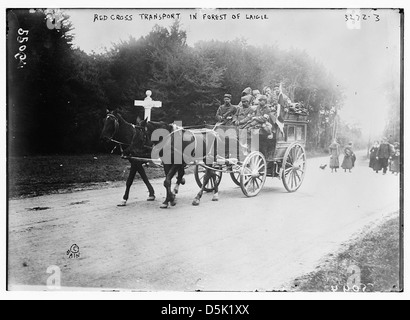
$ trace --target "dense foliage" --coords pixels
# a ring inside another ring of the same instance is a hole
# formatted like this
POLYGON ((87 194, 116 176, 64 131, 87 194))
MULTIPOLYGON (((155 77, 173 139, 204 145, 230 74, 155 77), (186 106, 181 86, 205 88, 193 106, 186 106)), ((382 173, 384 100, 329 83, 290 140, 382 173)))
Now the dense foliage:
MULTIPOLYGON (((261 91, 263 87, 282 83, 284 92, 295 102, 303 102, 310 110, 307 147, 311 149, 326 149, 332 138, 336 122, 340 126, 337 114, 342 106, 343 97, 342 89, 324 67, 299 49, 283 50, 276 45, 261 47, 250 46, 242 38, 227 42, 213 41, 202 41, 192 47, 187 45, 187 34, 176 21, 170 28, 156 27, 147 35, 138 39, 131 37, 126 41, 119 42, 102 54, 88 54, 72 46, 73 35, 69 17, 65 16, 59 28, 50 29, 46 22, 47 13, 41 10, 31 13, 27 10, 8 11, 8 91, 9 135, 11 151, 18 154, 62 152, 95 152, 102 149, 98 139, 102 120, 107 109, 122 108, 127 121, 134 122, 138 116, 143 117, 143 107, 134 107, 134 100, 144 98, 146 89, 152 90, 154 100, 162 100, 163 108, 153 110, 152 119, 170 121, 180 120, 185 125, 201 124, 205 121, 213 123, 215 114, 225 92, 233 94, 233 103, 238 104, 242 90, 248 86, 261 91), (14 58, 20 44, 16 40, 18 28, 29 29, 26 65, 18 69, 18 59, 14 58)), ((345 131, 338 130, 339 134, 349 134, 345 131)))

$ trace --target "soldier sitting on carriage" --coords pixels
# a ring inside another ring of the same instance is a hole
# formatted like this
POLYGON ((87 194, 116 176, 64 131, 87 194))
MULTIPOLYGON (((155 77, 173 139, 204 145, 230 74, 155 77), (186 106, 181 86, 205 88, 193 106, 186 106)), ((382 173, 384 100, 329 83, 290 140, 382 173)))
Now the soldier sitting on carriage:
POLYGON ((233 119, 235 115, 237 110, 236 106, 235 106, 231 104, 231 100, 232 96, 229 94, 225 94, 224 97, 224 104, 219 107, 216 114, 216 119, 220 125, 232 125, 233 123, 233 119))
POLYGON ((273 125, 276 121, 276 117, 271 107, 267 103, 267 98, 264 94, 259 97, 259 104, 254 115, 248 123, 243 127, 249 129, 263 129, 268 135, 268 139, 273 139, 274 133, 273 125))
POLYGON ((254 115, 254 110, 250 107, 251 95, 241 96, 241 101, 240 105, 238 105, 237 111, 234 117, 233 121, 234 125, 238 126, 238 128, 243 129, 246 125, 252 118, 254 115))

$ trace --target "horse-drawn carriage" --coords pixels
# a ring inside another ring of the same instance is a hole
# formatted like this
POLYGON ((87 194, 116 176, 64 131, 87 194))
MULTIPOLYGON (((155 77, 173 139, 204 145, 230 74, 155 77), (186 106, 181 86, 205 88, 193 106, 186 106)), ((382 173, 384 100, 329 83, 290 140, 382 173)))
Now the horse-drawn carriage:
MULTIPOLYGON (((276 177, 283 181, 284 186, 288 192, 294 192, 300 187, 303 181, 306 170, 306 155, 305 150, 307 123, 307 116, 288 113, 285 117, 284 122, 283 131, 278 128, 276 132, 276 139, 268 139, 265 134, 255 133, 248 131, 247 142, 245 146, 240 146, 239 139, 236 139, 237 148, 232 148, 237 151, 235 155, 229 154, 216 154, 214 163, 210 166, 203 162, 196 163, 195 172, 195 178, 198 186, 202 188, 206 169, 214 170, 217 179, 211 180, 204 186, 204 190, 209 192, 215 189, 214 183, 219 184, 222 179, 223 173, 229 173, 231 178, 235 184, 241 187, 243 193, 248 197, 256 196, 260 192, 263 187, 267 177, 276 177), (258 142, 255 149, 251 144, 250 139, 253 135, 258 135, 258 142)), ((218 127, 226 132, 235 130, 238 131, 237 127, 225 126, 218 127)), ((206 126, 205 130, 215 130, 215 126, 206 126)), ((192 131, 200 133, 205 129, 193 129, 192 131)), ((240 137, 239 132, 235 136, 240 137)))
POLYGON ((165 176, 164 185, 167 191, 167 196, 161 208, 175 205, 175 198, 179 185, 184 183, 183 175, 186 166, 195 165, 195 179, 201 190, 192 204, 198 205, 203 191, 214 192, 214 201, 218 200, 218 187, 221 181, 223 173, 229 173, 234 183, 240 186, 244 194, 249 197, 256 196, 262 189, 267 177, 276 177, 281 179, 287 191, 294 192, 300 187, 303 181, 306 169, 306 158, 305 149, 307 122, 307 115, 286 112, 282 129, 277 128, 275 137, 271 139, 265 134, 235 127, 219 126, 201 126, 201 128, 183 128, 175 125, 145 120, 136 125, 128 123, 116 112, 111 112, 107 116, 101 138, 117 143, 128 145, 125 158, 129 159, 131 163, 131 170, 127 182, 127 187, 121 205, 125 205, 135 173, 139 172, 149 190, 149 201, 153 201, 155 197, 154 190, 149 182, 142 165, 148 162, 160 163, 164 168, 165 176), (178 172, 177 185, 172 193, 171 187, 171 180, 178 172), (153 139, 154 133, 159 132, 165 133, 161 141, 153 139), (155 157, 153 150, 159 146, 160 151, 155 157), (207 141, 209 137, 214 138, 209 146, 207 141), (235 148, 230 148, 232 141, 235 148), (218 144, 223 145, 222 151, 218 144), (241 138, 245 132, 245 139, 241 138), (177 155, 180 159, 176 160, 177 155))

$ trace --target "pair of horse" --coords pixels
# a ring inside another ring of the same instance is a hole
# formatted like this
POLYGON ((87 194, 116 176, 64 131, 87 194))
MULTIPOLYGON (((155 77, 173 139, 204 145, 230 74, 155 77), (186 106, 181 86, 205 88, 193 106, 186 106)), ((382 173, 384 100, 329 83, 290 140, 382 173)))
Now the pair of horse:
MULTIPOLYGON (((196 139, 195 135, 186 130, 164 122, 142 121, 138 120, 136 125, 128 122, 123 118, 119 110, 115 110, 111 111, 107 110, 107 114, 104 120, 104 125, 100 137, 101 140, 112 142, 121 148, 123 158, 128 159, 131 165, 130 171, 126 183, 126 188, 123 198, 118 206, 125 206, 129 198, 130 189, 136 174, 138 172, 148 189, 149 195, 147 201, 155 201, 155 191, 151 184, 145 171, 144 164, 149 163, 151 158, 152 151, 160 142, 162 146, 160 156, 164 170, 165 177, 164 186, 166 190, 166 196, 165 200, 160 207, 164 209, 176 205, 176 195, 178 194, 180 185, 185 185, 184 175, 187 164, 183 161, 175 161, 176 152, 182 152, 189 144, 196 143, 196 139), (156 130, 165 130, 170 133, 159 141, 152 140, 153 134, 156 130), (175 142, 179 135, 185 135, 190 135, 189 139, 183 139, 180 148, 175 148, 175 142), (171 181, 177 173, 177 180, 173 191, 171 181), (171 154, 166 154, 165 150, 171 152, 171 154), (122 146, 127 146, 124 150, 122 146)), ((206 170, 202 187, 192 203, 195 206, 199 205, 202 196, 206 185, 212 178, 214 191, 212 201, 218 201, 218 188, 217 177, 211 165, 206 170)), ((195 160, 205 160, 206 154, 195 160)), ((204 149, 209 148, 204 145, 204 149)), ((205 145, 205 139, 202 140, 205 145)), ((194 158, 196 154, 192 154, 194 158)))

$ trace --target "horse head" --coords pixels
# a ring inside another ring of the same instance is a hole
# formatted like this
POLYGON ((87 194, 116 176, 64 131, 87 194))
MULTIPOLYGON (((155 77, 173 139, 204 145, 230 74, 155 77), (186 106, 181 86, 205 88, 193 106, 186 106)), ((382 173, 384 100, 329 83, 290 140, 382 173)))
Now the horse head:
POLYGON ((107 142, 114 138, 115 134, 118 132, 119 124, 118 116, 117 112, 119 111, 115 110, 111 111, 107 109, 105 118, 103 120, 103 127, 102 131, 100 135, 100 140, 106 141, 107 142))

